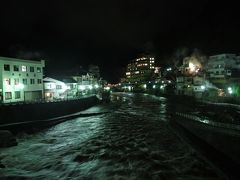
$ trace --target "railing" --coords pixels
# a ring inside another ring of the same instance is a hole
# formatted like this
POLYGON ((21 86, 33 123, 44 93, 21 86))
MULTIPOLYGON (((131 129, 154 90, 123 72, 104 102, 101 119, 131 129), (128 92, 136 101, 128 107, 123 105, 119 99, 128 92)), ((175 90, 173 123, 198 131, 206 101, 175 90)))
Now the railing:
POLYGON ((70 101, 83 99, 84 98, 93 97, 91 96, 96 96, 96 94, 92 94, 88 95, 85 95, 80 97, 76 97, 72 98, 74 97, 69 98, 68 96, 68 98, 58 99, 46 100, 48 99, 39 99, 31 101, 24 101, 14 102, 10 102, 6 103, 0 102, 0 106, 11 106, 16 105, 31 104, 45 103, 60 102, 70 101))

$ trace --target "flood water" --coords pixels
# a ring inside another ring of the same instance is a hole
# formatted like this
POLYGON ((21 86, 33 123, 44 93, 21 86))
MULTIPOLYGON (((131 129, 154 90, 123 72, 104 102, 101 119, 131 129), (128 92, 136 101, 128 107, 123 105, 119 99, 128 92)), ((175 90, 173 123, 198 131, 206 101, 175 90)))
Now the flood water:
POLYGON ((199 154, 188 145, 180 139, 168 124, 169 118, 168 112, 171 111, 165 98, 141 94, 122 94, 120 93, 112 95, 112 102, 108 104, 100 104, 81 113, 104 113, 93 116, 76 118, 62 123, 38 133, 29 135, 25 134, 18 135, 18 146, 2 149, 0 149, 0 161, 6 167, 0 170, 0 179, 82 179, 164 179, 168 180, 175 179, 183 180, 188 179, 198 180, 203 179, 219 179, 214 170, 199 154))

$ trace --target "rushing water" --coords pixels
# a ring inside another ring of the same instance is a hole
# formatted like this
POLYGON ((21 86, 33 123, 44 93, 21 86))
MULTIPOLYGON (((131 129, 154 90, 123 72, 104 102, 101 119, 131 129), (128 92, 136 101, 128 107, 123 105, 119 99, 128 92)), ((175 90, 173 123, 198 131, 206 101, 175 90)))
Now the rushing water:
POLYGON ((110 112, 95 116, 75 118, 38 133, 30 135, 23 134, 18 137, 18 146, 2 149, 0 151, 0 159, 5 168, 0 169, 0 178, 19 179, 105 179, 192 179, 219 179, 216 175, 211 167, 192 149, 178 138, 168 126, 168 107, 166 99, 145 95, 121 94, 114 94, 112 98, 112 103, 100 105, 89 109, 82 113, 89 113, 110 112))

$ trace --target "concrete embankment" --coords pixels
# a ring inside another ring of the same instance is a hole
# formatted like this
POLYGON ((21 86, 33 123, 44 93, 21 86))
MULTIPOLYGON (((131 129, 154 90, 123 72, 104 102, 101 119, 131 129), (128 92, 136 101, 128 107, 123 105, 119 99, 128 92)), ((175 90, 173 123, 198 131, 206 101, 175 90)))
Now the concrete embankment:
MULTIPOLYGON (((6 129, 7 125, 11 126, 11 124, 19 124, 19 129, 21 126, 21 124, 29 124, 38 126, 45 125, 43 124, 49 123, 48 119, 55 118, 66 115, 75 113, 88 108, 92 106, 97 104, 99 101, 97 97, 95 96, 91 96, 85 98, 73 100, 56 102, 27 104, 9 105, 0 107, 0 118, 1 116, 0 125, 1 129, 6 129), (33 122, 36 122, 35 125, 34 124, 33 122)), ((50 122, 53 124, 53 121, 50 122)))

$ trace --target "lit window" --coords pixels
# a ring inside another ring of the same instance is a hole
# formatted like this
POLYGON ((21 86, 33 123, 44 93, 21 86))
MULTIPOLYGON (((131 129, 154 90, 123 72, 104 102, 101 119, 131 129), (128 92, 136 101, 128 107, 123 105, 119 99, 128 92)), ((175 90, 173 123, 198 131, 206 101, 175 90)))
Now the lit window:
POLYGON ((5 100, 13 99, 12 98, 12 93, 10 92, 5 92, 5 100))
POLYGON ((26 66, 22 66, 22 68, 21 66, 22 72, 26 72, 27 71, 27 67, 26 66))
POLYGON ((42 71, 41 67, 37 67, 37 73, 41 73, 42 71))
POLYGON ((20 99, 21 97, 20 91, 15 91, 15 99, 20 99))
POLYGON ((4 64, 4 70, 6 71, 10 71, 10 65, 8 64, 4 64))
POLYGON ((11 85, 11 79, 9 78, 10 79, 5 79, 5 84, 7 85, 11 85))

